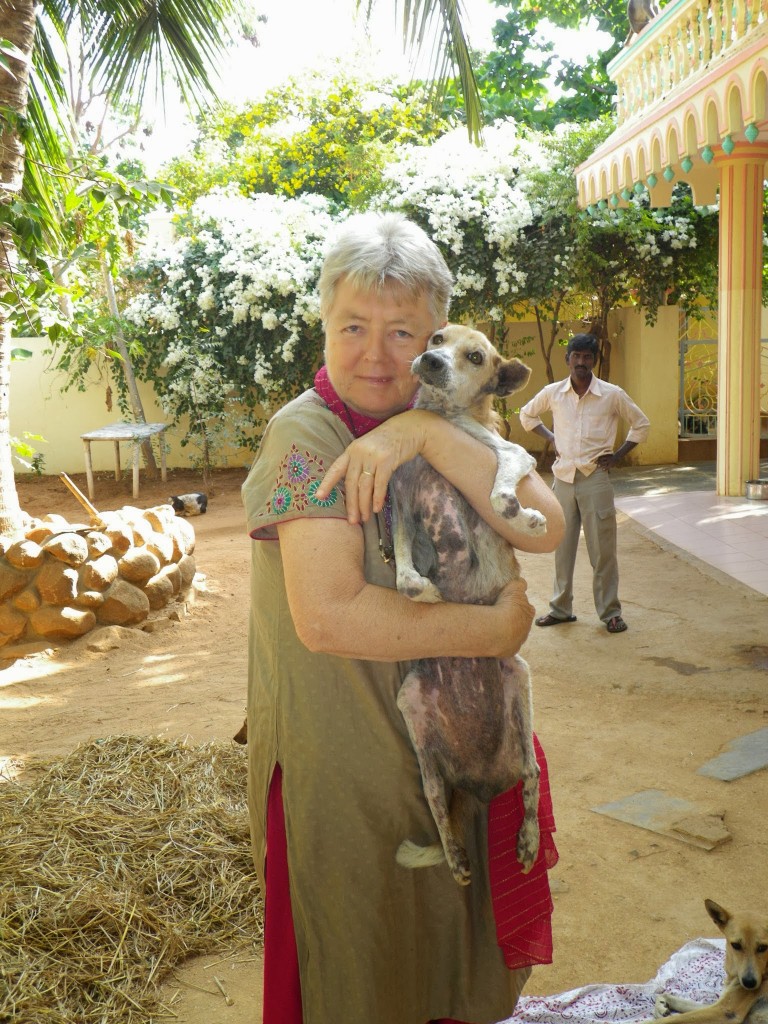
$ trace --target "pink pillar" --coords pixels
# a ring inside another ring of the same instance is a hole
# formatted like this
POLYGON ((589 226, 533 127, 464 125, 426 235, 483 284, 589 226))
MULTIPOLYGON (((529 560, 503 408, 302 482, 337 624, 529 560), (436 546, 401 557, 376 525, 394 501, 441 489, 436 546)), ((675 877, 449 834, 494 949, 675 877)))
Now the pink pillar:
POLYGON ((717 494, 739 496, 745 494, 744 481, 757 477, 759 472, 759 453, 760 327, 762 283, 762 207, 768 143, 738 143, 730 156, 722 154, 716 158, 720 173, 718 359, 717 494))

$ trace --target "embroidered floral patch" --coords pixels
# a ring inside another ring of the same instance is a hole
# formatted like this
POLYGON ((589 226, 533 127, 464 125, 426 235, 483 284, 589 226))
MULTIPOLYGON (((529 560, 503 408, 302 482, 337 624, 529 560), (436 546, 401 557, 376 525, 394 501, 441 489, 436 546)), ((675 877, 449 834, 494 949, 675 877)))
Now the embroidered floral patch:
POLYGON ((294 513, 302 513, 309 506, 328 508, 336 504, 339 499, 339 491, 335 487, 324 500, 316 499, 315 494, 325 473, 325 467, 322 459, 308 451, 300 451, 293 443, 280 463, 274 488, 267 502, 265 512, 269 515, 284 515, 290 511, 294 513))

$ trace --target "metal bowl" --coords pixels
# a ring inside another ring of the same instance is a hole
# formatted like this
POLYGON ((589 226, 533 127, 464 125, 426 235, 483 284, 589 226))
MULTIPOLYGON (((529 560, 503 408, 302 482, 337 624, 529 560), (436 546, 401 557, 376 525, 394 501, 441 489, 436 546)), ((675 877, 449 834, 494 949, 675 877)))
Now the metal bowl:
POLYGON ((746 481, 745 489, 746 498, 756 500, 768 500, 768 479, 757 479, 746 481))

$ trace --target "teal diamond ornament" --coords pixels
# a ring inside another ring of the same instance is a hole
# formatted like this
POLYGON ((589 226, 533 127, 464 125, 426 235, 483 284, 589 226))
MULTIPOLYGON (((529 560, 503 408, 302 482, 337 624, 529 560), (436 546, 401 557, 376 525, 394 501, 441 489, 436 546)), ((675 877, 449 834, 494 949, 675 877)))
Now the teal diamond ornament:
POLYGON ((601 199, 598 203, 598 209, 603 210, 607 209, 607 202, 605 199, 601 199))
POLYGON ((642 182, 639 181, 635 183, 634 188, 635 193, 639 195, 644 191, 644 186, 642 182))
POLYGON ((750 143, 754 143, 759 135, 759 129, 755 123, 750 123, 752 124, 747 125, 744 132, 745 136, 750 143))
POLYGON ((663 176, 666 181, 670 182, 675 178, 675 173, 671 166, 667 166, 663 172, 663 176))
POLYGON ((657 180, 656 174, 652 173, 647 176, 647 184, 649 188, 653 188, 657 184, 657 180))
POLYGON ((702 151, 701 155, 703 160, 708 164, 712 162, 714 158, 714 152, 707 144, 702 151))
POLYGON ((722 141, 721 145, 724 152, 728 155, 732 153, 735 148, 735 144, 731 136, 732 135, 727 135, 722 141))
POLYGON ((611 206, 615 209, 619 204, 620 200, 618 195, 615 194, 611 196, 609 201, 611 206))
POLYGON ((621 191, 621 196, 625 201, 629 201, 632 195, 631 191, 626 187, 621 191))
POLYGON ((682 170, 686 173, 690 172, 693 167, 693 161, 690 156, 686 155, 681 162, 682 170))

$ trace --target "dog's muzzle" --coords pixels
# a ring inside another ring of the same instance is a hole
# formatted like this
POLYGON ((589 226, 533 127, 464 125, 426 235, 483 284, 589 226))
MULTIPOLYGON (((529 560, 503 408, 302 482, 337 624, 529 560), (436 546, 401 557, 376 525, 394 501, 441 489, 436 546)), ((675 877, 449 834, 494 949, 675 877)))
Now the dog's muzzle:
POLYGON ((438 387, 445 387, 448 381, 450 369, 449 364, 444 355, 433 351, 426 351, 414 360, 411 367, 411 372, 420 378, 422 382, 428 385, 438 387))

